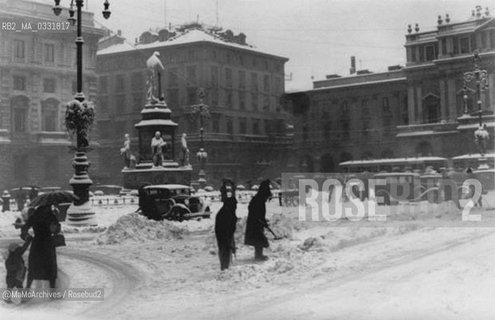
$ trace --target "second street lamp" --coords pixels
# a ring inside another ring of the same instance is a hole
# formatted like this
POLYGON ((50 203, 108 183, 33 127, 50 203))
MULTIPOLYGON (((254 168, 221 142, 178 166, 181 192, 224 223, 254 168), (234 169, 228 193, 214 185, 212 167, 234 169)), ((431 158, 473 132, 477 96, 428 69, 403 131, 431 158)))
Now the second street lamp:
POLYGON ((488 87, 488 71, 480 68, 481 59, 478 51, 473 52, 474 71, 464 72, 464 92, 463 96, 464 102, 465 116, 467 116, 468 108, 467 103, 468 99, 467 92, 467 84, 474 81, 476 88, 475 94, 478 111, 479 120, 478 127, 474 134, 475 138, 475 142, 479 148, 481 157, 480 158, 479 169, 487 169, 488 167, 485 156, 488 143, 490 137, 485 125, 483 125, 482 116, 483 112, 482 103, 482 94, 488 87))

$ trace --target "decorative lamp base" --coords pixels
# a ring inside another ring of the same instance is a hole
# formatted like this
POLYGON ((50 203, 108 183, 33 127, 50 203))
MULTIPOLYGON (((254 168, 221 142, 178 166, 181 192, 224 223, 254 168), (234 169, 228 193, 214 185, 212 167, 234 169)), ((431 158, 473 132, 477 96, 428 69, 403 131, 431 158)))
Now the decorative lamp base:
POLYGON ((89 201, 81 205, 76 206, 75 204, 71 205, 67 211, 67 224, 73 226, 96 226, 97 222, 95 213, 89 201))

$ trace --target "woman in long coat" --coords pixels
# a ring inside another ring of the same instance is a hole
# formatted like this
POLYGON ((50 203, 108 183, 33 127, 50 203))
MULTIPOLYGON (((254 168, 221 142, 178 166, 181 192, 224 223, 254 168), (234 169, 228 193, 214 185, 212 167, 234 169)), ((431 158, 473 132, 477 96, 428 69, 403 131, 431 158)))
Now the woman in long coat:
POLYGON ((28 260, 28 267, 27 288, 30 288, 33 280, 48 280, 50 284, 50 288, 55 288, 55 284, 57 277, 57 267, 56 248, 53 240, 52 235, 60 232, 60 225, 56 217, 52 212, 51 206, 39 206, 36 210, 28 219, 26 223, 22 228, 21 235, 21 239, 26 239, 29 229, 33 228, 34 234, 28 260))
POLYGON ((266 216, 266 209, 265 204, 267 200, 271 198, 272 194, 270 190, 270 180, 266 180, 261 183, 257 193, 250 202, 248 208, 248 214, 246 227, 245 240, 246 245, 254 246, 255 250, 255 260, 265 260, 268 258, 263 255, 263 248, 267 248, 269 245, 268 240, 264 234, 264 229, 267 225, 266 216))
POLYGON ((220 262, 221 270, 227 269, 230 264, 232 256, 235 252, 236 248, 235 245, 234 236, 236 228, 237 218, 236 213, 237 201, 235 195, 235 184, 229 180, 225 180, 221 188, 221 193, 223 204, 222 208, 219 211, 216 216, 215 223, 215 233, 217 241, 219 258, 220 262))

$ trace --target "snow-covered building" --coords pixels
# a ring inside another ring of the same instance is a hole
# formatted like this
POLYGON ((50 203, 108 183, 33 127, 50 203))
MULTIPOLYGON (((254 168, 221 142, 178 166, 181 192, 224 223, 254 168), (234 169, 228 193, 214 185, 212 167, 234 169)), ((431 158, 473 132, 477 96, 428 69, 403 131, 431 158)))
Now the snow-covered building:
MULTIPOLYGON (((52 5, 22 0, 0 0, 0 82, 0 190, 29 185, 69 187, 68 182, 73 173, 72 160, 68 147, 71 144, 64 125, 65 103, 73 99, 76 88, 76 53, 74 44, 76 33, 67 20, 68 14, 63 14, 58 17, 53 14, 52 5)), ((86 98, 93 102, 96 98, 96 55, 98 39, 103 36, 103 31, 95 27, 92 13, 84 11, 82 15, 84 46, 84 91, 86 98)))
POLYGON ((421 31, 419 26, 409 26, 406 36, 406 66, 391 66, 387 72, 372 73, 367 70, 355 71, 355 59, 351 59, 351 76, 328 75, 326 80, 315 81, 313 90, 288 94, 287 99, 296 118, 295 123, 296 129, 293 165, 293 170, 316 171, 338 171, 338 164, 343 161, 400 157, 435 156, 450 158, 466 154, 478 153, 474 133, 480 123, 475 80, 467 82, 465 91, 464 73, 474 71, 473 52, 479 52, 479 69, 486 70, 487 86, 483 84, 481 90, 482 122, 487 125, 491 138, 488 145, 492 151, 495 121, 495 20, 486 9, 478 7, 467 21, 455 22, 448 16, 439 16, 436 29, 429 31, 421 31))
POLYGON ((222 178, 231 177, 243 183, 262 177, 277 177, 284 165, 290 139, 286 134, 286 123, 289 116, 282 108, 280 100, 284 92, 284 65, 289 59, 262 51, 248 44, 243 33, 236 35, 230 30, 223 31, 217 28, 194 23, 178 27, 146 31, 133 43, 125 42, 109 46, 105 45, 97 54, 99 82, 97 127, 99 132, 99 158, 97 175, 91 176, 101 182, 121 184, 123 163, 119 155, 125 133, 130 133, 132 141, 131 151, 137 155, 137 133, 134 125, 140 120, 140 112, 145 103, 147 77, 146 60, 157 50, 165 69, 162 79, 162 87, 166 102, 172 113, 172 119, 179 124, 177 134, 186 133, 193 167, 193 179, 196 179, 198 167, 195 155, 199 148, 199 116, 191 111, 191 106, 199 103, 198 89, 203 88, 205 94, 204 103, 208 105, 210 114, 206 121, 204 133, 207 156, 206 171, 208 184, 218 185, 222 178))

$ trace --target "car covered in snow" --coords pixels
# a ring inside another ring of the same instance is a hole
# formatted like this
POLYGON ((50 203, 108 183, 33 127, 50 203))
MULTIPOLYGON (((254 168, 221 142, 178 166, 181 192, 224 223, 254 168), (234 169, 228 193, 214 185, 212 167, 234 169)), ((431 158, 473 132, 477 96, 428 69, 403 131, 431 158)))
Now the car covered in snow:
POLYGON ((139 194, 139 204, 141 214, 151 219, 157 220, 161 220, 165 219, 178 221, 207 218, 211 216, 210 206, 200 197, 191 195, 191 189, 189 186, 177 184, 161 184, 159 185, 149 185, 141 188, 139 194))

